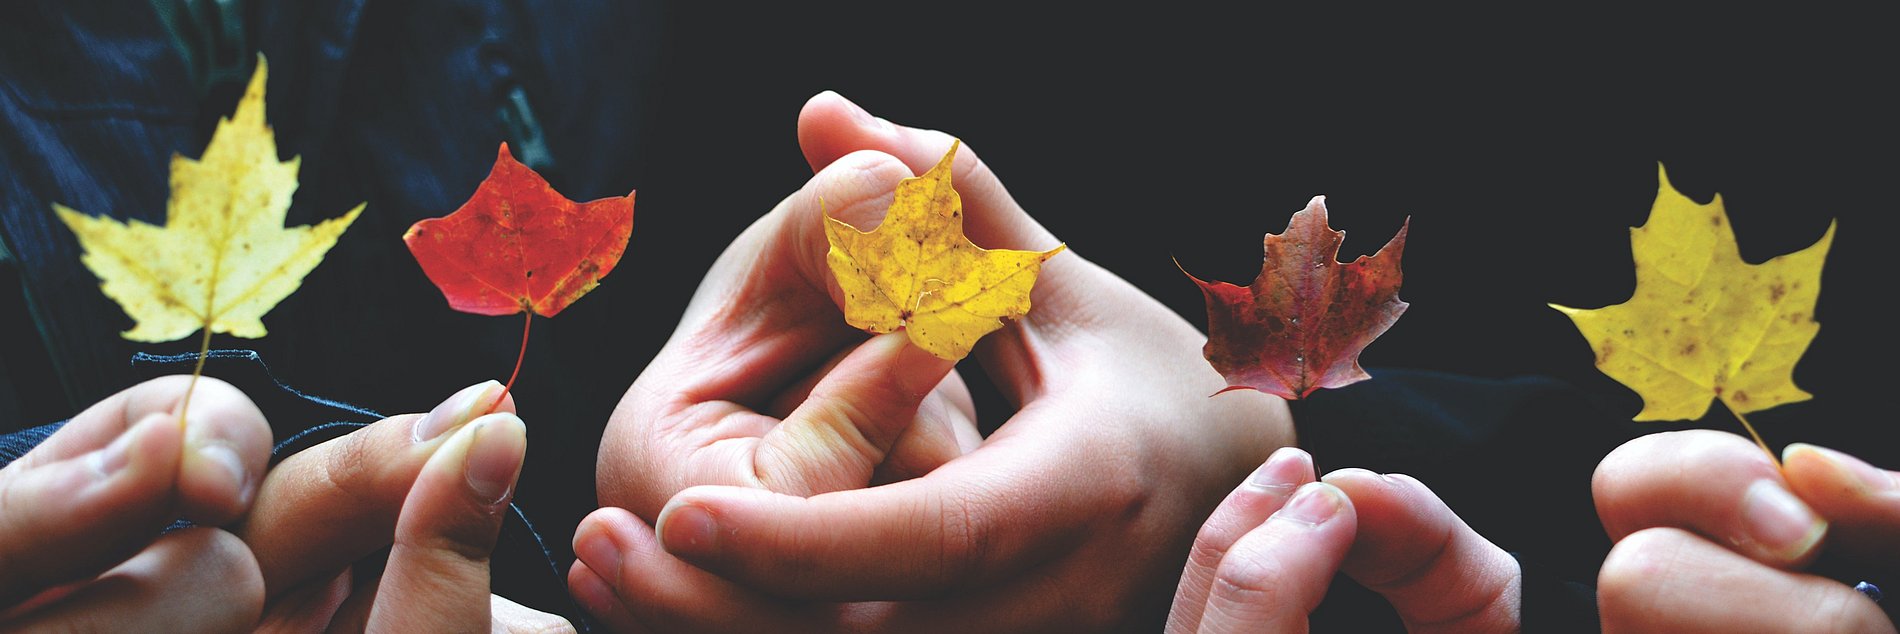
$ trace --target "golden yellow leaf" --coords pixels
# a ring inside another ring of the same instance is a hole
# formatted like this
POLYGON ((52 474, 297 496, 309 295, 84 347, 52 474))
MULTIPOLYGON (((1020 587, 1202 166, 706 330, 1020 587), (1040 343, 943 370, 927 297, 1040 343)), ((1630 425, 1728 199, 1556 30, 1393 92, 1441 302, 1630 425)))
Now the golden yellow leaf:
POLYGON ((845 316, 849 325, 879 334, 905 328, 912 343, 941 358, 954 360, 966 357, 979 338, 1003 326, 1002 320, 1023 317, 1030 309, 1030 292, 1043 261, 1067 248, 1062 244, 1046 252, 983 249, 970 242, 963 232, 961 203, 951 183, 951 165, 959 143, 954 143, 937 165, 921 176, 902 180, 882 223, 869 233, 827 216, 828 263, 846 297, 845 316))
POLYGON ((1597 354, 1596 365, 1605 373, 1639 393, 1646 403, 1635 421, 1700 419, 1715 397, 1738 415, 1812 397, 1793 384, 1792 370, 1820 328, 1813 318, 1823 263, 1835 231, 1832 221, 1825 235, 1812 246, 1756 265, 1743 262, 1719 194, 1709 205, 1697 204, 1675 190, 1659 166, 1660 189, 1647 223, 1630 231, 1637 278, 1635 295, 1626 303, 1590 310, 1551 305, 1571 318, 1597 354))
POLYGON ((156 226, 134 219, 127 224, 105 216, 95 217, 55 204, 57 214, 77 236, 84 250, 83 263, 101 279, 101 288, 137 322, 123 337, 136 341, 157 342, 176 340, 201 329, 255 339, 267 334, 260 317, 295 290, 363 209, 361 204, 344 215, 312 226, 285 228, 284 222, 297 182, 298 158, 279 163, 272 131, 264 122, 266 65, 260 55, 257 69, 233 116, 221 120, 200 160, 174 155, 171 162, 171 189, 166 226, 156 226))

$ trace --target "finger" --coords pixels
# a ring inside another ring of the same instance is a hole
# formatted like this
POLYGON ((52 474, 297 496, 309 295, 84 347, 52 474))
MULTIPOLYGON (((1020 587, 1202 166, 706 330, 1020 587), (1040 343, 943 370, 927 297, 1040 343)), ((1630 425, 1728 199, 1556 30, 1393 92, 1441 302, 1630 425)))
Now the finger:
POLYGON ((1819 577, 1782 571, 1751 560, 1690 533, 1674 528, 1653 528, 1632 533, 1617 543, 1605 561, 1598 578, 1598 599, 1604 632, 1894 632, 1893 626, 1874 602, 1842 583, 1819 577))
POLYGON ((1813 558, 1829 525, 1790 491, 1771 458, 1755 446, 1735 435, 1703 429, 1653 434, 1633 439, 1604 457, 1593 477, 1592 488, 1599 516, 1613 541, 1645 527, 1673 527, 1691 530, 1763 562, 1780 567, 1797 566, 1813 558))
MULTIPOLYGON (((915 173, 922 173, 936 165, 950 148, 954 137, 941 132, 899 126, 875 117, 835 92, 826 91, 810 98, 801 111, 798 124, 799 143, 815 172, 856 151, 870 150, 897 157, 915 173)), ((967 143, 960 148, 953 164, 952 181, 961 198, 966 212, 966 231, 973 241, 986 248, 1047 250, 1060 242, 1022 210, 967 143)))
POLYGON ((1361 469, 1346 469, 1327 474, 1323 480, 1339 487, 1352 500, 1359 519, 1359 535, 1343 567, 1347 575, 1386 598, 1411 632, 1514 632, 1518 630, 1521 593, 1521 570, 1514 558, 1475 532, 1423 484, 1407 475, 1384 476, 1361 469))
POLYGON ((609 507, 597 510, 580 523, 574 539, 575 565, 569 570, 569 588, 580 605, 617 632, 662 632, 685 631, 755 632, 826 631, 828 610, 773 599, 727 581, 667 554, 645 522, 624 509, 609 507))
POLYGON ((87 578, 118 564, 153 540, 174 516, 171 512, 182 440, 175 418, 155 411, 102 449, 28 469, 0 471, 0 572, 0 605, 11 605, 42 590, 64 583, 87 578))
POLYGON ((149 380, 121 391, 84 410, 33 451, 7 467, 8 471, 30 469, 42 464, 65 460, 106 447, 133 426, 151 416, 166 415, 178 426, 188 386, 192 393, 185 421, 184 440, 177 477, 166 482, 176 484, 176 515, 205 524, 222 524, 240 515, 251 502, 268 462, 272 432, 260 411, 240 390, 214 377, 202 377, 193 388, 189 376, 170 376, 149 380))
POLYGON ((490 595, 490 612, 493 616, 492 632, 511 634, 571 634, 577 631, 571 623, 561 616, 532 609, 500 596, 490 595))
MULTIPOLYGON (((691 487, 674 496, 659 515, 656 528, 668 553, 735 581, 781 597, 828 601, 887 600, 936 597, 1005 580, 1032 564, 1056 556, 1079 543, 1093 519, 1115 516, 1121 495, 1087 491, 1120 482, 1105 476, 1086 484, 1075 481, 1078 467, 1057 461, 1030 460, 1016 452, 991 450, 988 445, 925 476, 880 487, 800 497, 747 488, 711 486, 691 487)), ((1066 446, 1082 456, 1107 448, 1088 446, 1089 438, 1071 439, 1066 446)), ((1037 442, 1024 434, 1003 440, 1004 444, 1037 442)))
POLYGON ((884 461, 873 471, 870 486, 878 486, 922 476, 956 458, 975 450, 984 441, 976 425, 973 405, 967 388, 954 371, 924 399, 917 412, 914 422, 902 432, 884 461))
MULTIPOLYGON (((1027 315, 980 341, 974 353, 1009 401, 1019 404, 1031 399, 1045 377, 1039 370, 1047 362, 1030 351, 1052 352, 1060 349, 1079 356, 1100 345, 1100 336, 1110 336, 1121 342, 1149 339, 1163 345, 1177 346, 1176 339, 1200 341, 1190 345, 1197 349, 1205 338, 1193 327, 1168 310, 1130 311, 1129 306, 1156 305, 1145 293, 1073 252, 1043 261, 1030 297, 1034 308, 1027 315)), ((941 132, 899 126, 873 117, 834 92, 824 92, 809 100, 799 115, 799 140, 809 163, 827 173, 842 165, 863 162, 866 156, 893 156, 918 174, 938 163, 955 139, 941 132)), ((965 232, 974 243, 985 248, 1048 250, 1061 241, 1026 213, 968 143, 954 156, 953 183, 962 202, 965 232)))
POLYGON ((255 630, 256 634, 296 634, 324 631, 332 622, 340 607, 351 595, 353 578, 349 568, 332 578, 313 582, 287 592, 267 606, 263 617, 255 630))
MULTIPOLYGON (((250 514, 233 530, 256 552, 271 598, 296 585, 333 574, 356 560, 391 544, 400 509, 423 465, 453 431, 490 407, 503 386, 490 381, 461 390, 425 415, 406 415, 389 418, 285 458, 266 476, 250 514)), ((511 396, 494 409, 498 412, 514 412, 511 396)))
MULTIPOLYGON (((929 393, 917 408, 913 422, 902 430, 882 462, 874 469, 871 480, 873 486, 918 477, 957 457, 974 450, 984 440, 976 427, 974 403, 967 385, 956 372, 950 371, 929 393)), ((774 398, 771 405, 759 413, 784 420, 811 396, 813 387, 857 349, 853 348, 837 352, 819 369, 806 378, 793 384, 774 398)))
POLYGON ((1298 487, 1316 479, 1310 454, 1296 448, 1285 447, 1276 451, 1217 507, 1197 534, 1175 596, 1168 620, 1168 631, 1193 633, 1198 627, 1218 570, 1229 549, 1244 535, 1253 530, 1279 509, 1298 487))
POLYGON ((14 621, 0 622, 0 631, 151 632, 157 631, 228 632, 248 631, 257 621, 263 606, 263 587, 254 558, 240 540, 222 530, 210 528, 188 528, 163 535, 143 551, 59 601, 14 621))
POLYGON ((831 370, 812 390, 806 401, 760 439, 754 466, 766 489, 801 495, 864 487, 901 435, 915 420, 921 403, 953 368, 956 362, 944 360, 909 343, 905 333, 891 333, 872 338, 831 370))
POLYGON ((377 631, 475 631, 491 627, 489 561, 526 452, 526 426, 511 412, 479 416, 455 433, 424 465, 403 505, 392 548, 369 620, 369 629, 377 631))
POLYGON ((1900 478, 1893 472, 1881 469, 1842 452, 1796 442, 1784 448, 1782 472, 1793 492, 1829 522, 1829 550, 1887 566, 1900 565, 1900 552, 1893 547, 1893 536, 1900 531, 1900 478))
POLYGON ((1264 523, 1247 533, 1231 547, 1219 565, 1197 632, 1263 631, 1305 631, 1307 615, 1318 606, 1351 545, 1357 524, 1352 504, 1339 489, 1324 483, 1307 483, 1264 523))

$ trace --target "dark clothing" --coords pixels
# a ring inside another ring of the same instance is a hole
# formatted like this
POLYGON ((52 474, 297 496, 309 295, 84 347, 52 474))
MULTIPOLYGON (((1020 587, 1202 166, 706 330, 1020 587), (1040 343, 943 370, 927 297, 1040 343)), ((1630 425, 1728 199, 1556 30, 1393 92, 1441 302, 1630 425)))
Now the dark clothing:
MULTIPOLYGON (((623 195, 636 188, 659 46, 656 2, 238 1, 237 28, 207 28, 162 9, 189 2, 75 3, 27 0, 0 9, 0 246, 0 363, 0 434, 60 419, 138 381, 142 372, 126 363, 133 353, 195 353, 198 337, 164 344, 133 343, 116 335, 133 325, 81 263, 78 242, 51 210, 55 202, 89 214, 164 223, 170 162, 172 155, 200 157, 218 118, 231 113, 259 51, 268 58, 267 113, 283 159, 301 156, 300 182, 287 217, 290 225, 318 223, 367 201, 366 210, 297 290, 263 318, 270 335, 254 341, 216 335, 212 347, 256 349, 286 382, 315 394, 340 396, 378 412, 424 412, 463 386, 508 375, 518 349, 521 321, 455 313, 411 258, 399 237, 416 220, 450 213, 475 190, 503 141, 570 199, 623 195), (209 72, 221 64, 237 64, 237 72, 209 72)), ((636 274, 618 273, 553 320, 536 325, 515 394, 530 437, 517 499, 549 527, 548 545, 567 561, 573 526, 593 507, 594 451, 610 411, 643 363, 624 332, 669 332, 678 310, 658 311, 651 324, 607 321, 616 303, 624 316, 639 289, 636 274)), ((266 410, 279 440, 326 419, 266 410)))

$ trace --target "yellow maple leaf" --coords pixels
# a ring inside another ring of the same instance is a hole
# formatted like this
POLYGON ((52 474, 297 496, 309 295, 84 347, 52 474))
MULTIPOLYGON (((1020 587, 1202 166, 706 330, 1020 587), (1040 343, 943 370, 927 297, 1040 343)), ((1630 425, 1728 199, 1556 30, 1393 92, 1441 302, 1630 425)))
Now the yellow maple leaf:
POLYGON ((979 248, 963 234, 961 200, 951 184, 951 164, 960 142, 955 142, 937 165, 923 175, 899 182, 894 200, 879 227, 866 233, 827 215, 828 263, 845 296, 845 317, 848 324, 878 334, 904 329, 913 343, 941 358, 955 360, 966 357, 979 338, 1001 327, 1004 319, 1020 318, 1030 310, 1030 292, 1043 261, 1067 248, 1063 244, 1045 252, 979 248))
POLYGON ((1639 393, 1646 404, 1636 421, 1698 419, 1706 413, 1712 398, 1721 400, 1736 416, 1812 397, 1793 384, 1793 368, 1820 328, 1813 317, 1824 259, 1835 232, 1834 222, 1815 245, 1753 265, 1743 262, 1719 194, 1708 204, 1697 204, 1674 189, 1659 165, 1659 192, 1647 223, 1630 231, 1637 281, 1633 297, 1626 303, 1590 310, 1550 305, 1570 317, 1597 354, 1596 364, 1603 372, 1639 393))
POLYGON ((121 335, 133 341, 158 342, 177 340, 203 328, 207 344, 212 331, 254 339, 267 334, 260 317, 295 290, 363 209, 361 204, 344 215, 312 226, 284 227, 286 213, 297 185, 298 158, 279 163, 273 135, 264 120, 266 65, 261 55, 255 72, 233 116, 221 120, 199 161, 174 154, 171 163, 171 188, 166 226, 90 216, 55 203, 55 212, 77 236, 84 250, 83 263, 100 278, 102 291, 117 302, 137 323, 121 335))

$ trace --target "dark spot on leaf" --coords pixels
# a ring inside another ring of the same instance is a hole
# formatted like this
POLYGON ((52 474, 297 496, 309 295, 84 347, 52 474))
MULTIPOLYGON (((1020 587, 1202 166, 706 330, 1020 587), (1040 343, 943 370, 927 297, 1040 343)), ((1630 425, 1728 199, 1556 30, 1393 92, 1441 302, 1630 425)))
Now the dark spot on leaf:
POLYGON ((1680 354, 1683 356, 1691 356, 1697 351, 1698 347, 1697 342, 1690 342, 1682 348, 1680 354))
POLYGON ((1786 294, 1786 288, 1781 283, 1777 283, 1770 286, 1770 300, 1777 302, 1786 294))
POLYGON ((1732 400, 1737 403, 1745 403, 1749 401, 1749 396, 1744 390, 1736 390, 1732 396, 1732 400))

